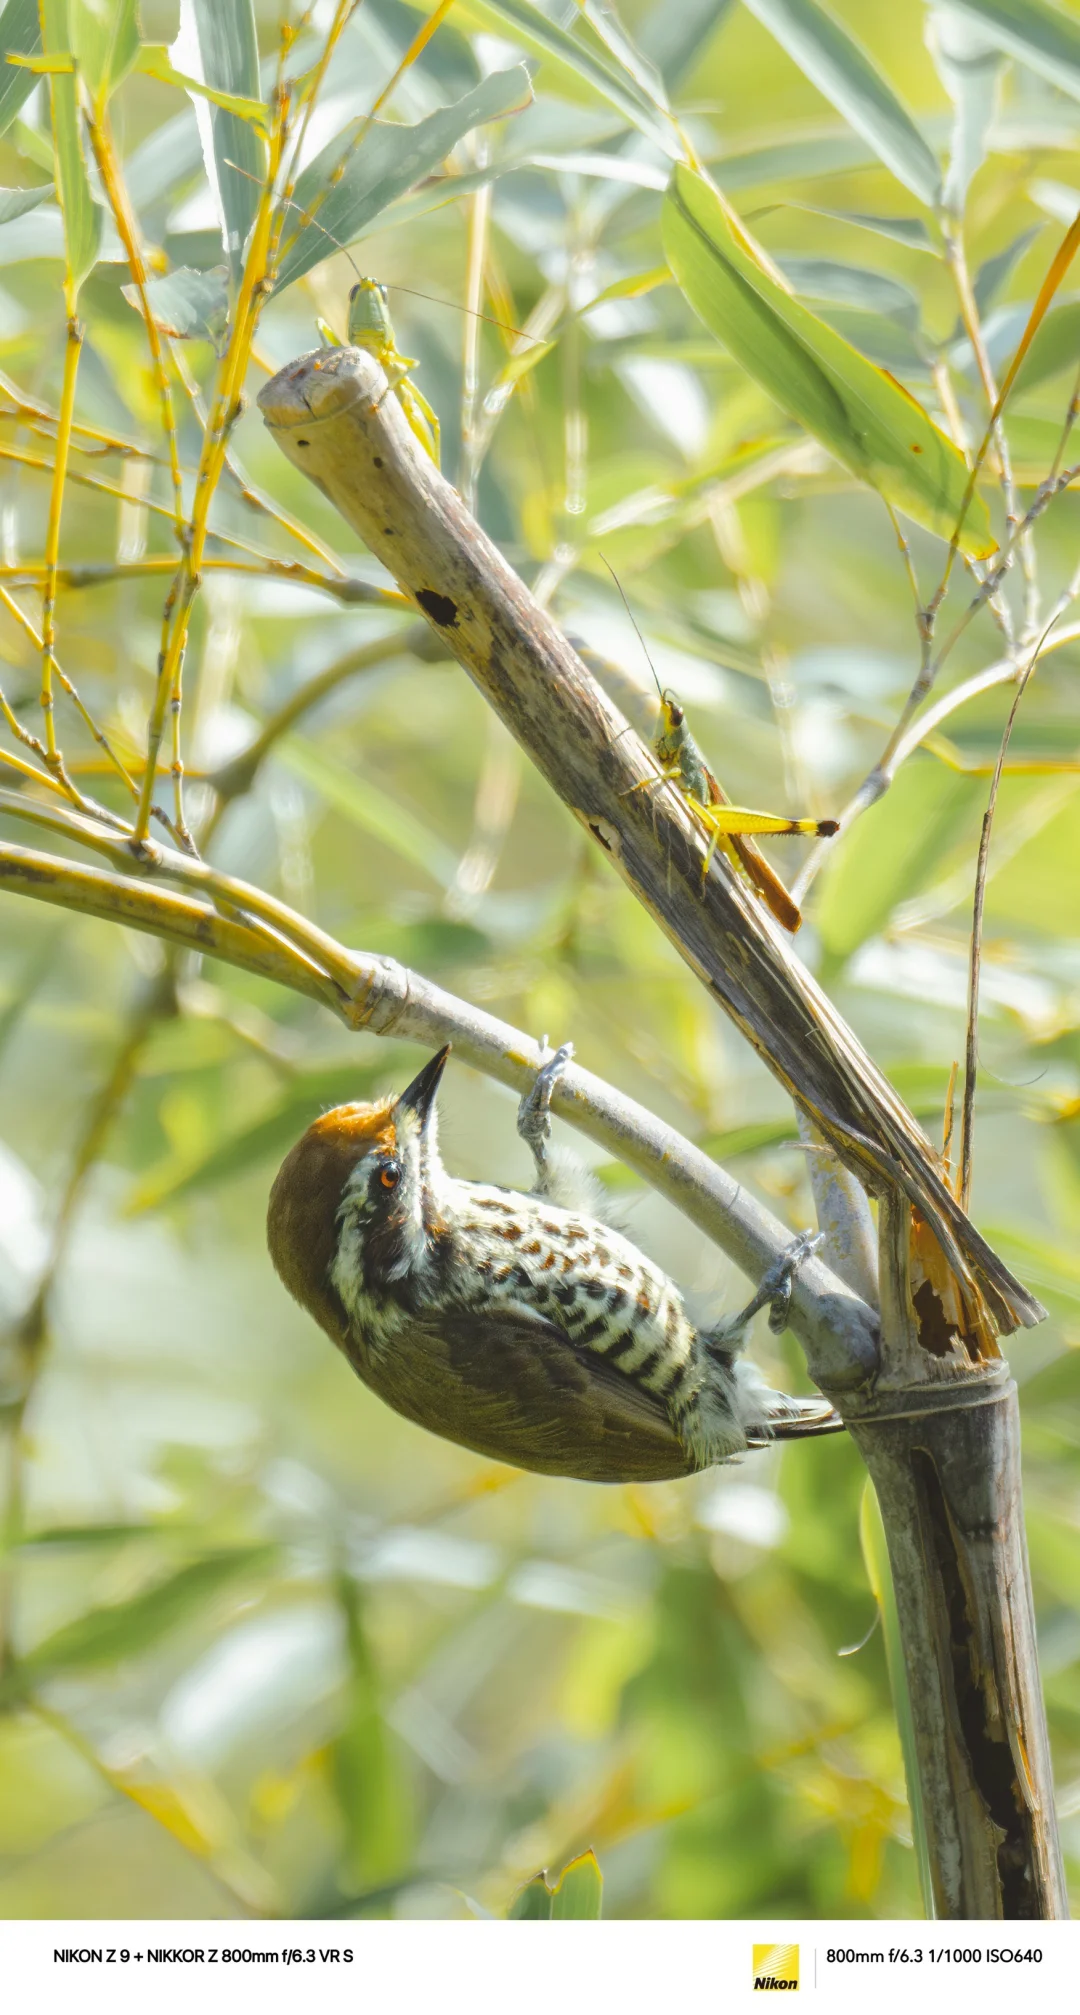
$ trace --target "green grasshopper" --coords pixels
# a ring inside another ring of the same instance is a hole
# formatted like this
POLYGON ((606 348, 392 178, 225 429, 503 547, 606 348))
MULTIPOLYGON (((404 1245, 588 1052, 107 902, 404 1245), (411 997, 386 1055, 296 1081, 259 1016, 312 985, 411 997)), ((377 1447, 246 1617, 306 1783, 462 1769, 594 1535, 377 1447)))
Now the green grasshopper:
MULTIPOLYGON (((709 837, 702 869, 703 884, 718 845, 734 867, 746 877, 779 924, 794 934, 803 921, 797 903, 755 842, 753 834, 833 836, 839 829, 837 820, 793 820, 733 805, 712 773, 686 722, 685 711, 671 692, 662 689, 644 639, 615 572, 605 561, 638 638, 656 684, 661 712, 652 747, 664 782, 672 784, 709 837)), ((600 668, 604 663, 579 642, 572 639, 585 662, 600 668)), ((643 789, 657 780, 651 776, 630 788, 643 789)))
MULTIPOLYGON (((372 278, 362 278, 350 291, 346 342, 369 352, 382 367, 412 431, 438 467, 440 462, 440 427, 438 418, 430 404, 410 379, 409 372, 417 366, 418 360, 406 356, 398 350, 387 304, 387 287, 372 278)), ((326 343, 337 345, 339 340, 327 324, 320 318, 317 327, 326 343)))
POLYGON ((665 781, 673 784, 710 839, 701 874, 704 882, 718 844, 736 869, 743 872, 776 920, 792 934, 799 929, 802 919, 798 905, 751 836, 757 834, 832 836, 839 830, 836 820, 789 819, 732 805, 707 764, 686 722, 684 709, 670 692, 660 689, 661 716, 652 747, 665 781))

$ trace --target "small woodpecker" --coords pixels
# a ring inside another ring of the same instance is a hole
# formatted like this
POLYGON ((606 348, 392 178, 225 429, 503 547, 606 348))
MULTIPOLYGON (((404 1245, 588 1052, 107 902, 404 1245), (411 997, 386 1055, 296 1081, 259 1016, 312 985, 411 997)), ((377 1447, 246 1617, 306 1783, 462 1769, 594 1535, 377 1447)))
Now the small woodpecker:
POLYGON ((443 1166, 437 1144, 436 1094, 450 1050, 444 1047, 397 1098, 343 1105, 317 1119, 287 1156, 272 1188, 268 1218, 269 1253, 285 1285, 339 1346, 364 1382, 406 1418, 486 1456, 541 1473, 612 1482, 660 1480, 706 1468, 771 1440, 836 1430, 842 1423, 826 1401, 777 1394, 740 1357, 752 1315, 768 1304, 773 1329, 784 1328, 795 1271, 816 1240, 796 1239, 744 1310, 708 1330, 694 1327, 675 1284, 622 1234, 598 1219, 595 1185, 578 1162, 549 1150, 551 1092, 573 1051, 568 1043, 547 1060, 519 1109, 518 1130, 533 1152, 537 1181, 530 1193, 453 1178, 443 1166))

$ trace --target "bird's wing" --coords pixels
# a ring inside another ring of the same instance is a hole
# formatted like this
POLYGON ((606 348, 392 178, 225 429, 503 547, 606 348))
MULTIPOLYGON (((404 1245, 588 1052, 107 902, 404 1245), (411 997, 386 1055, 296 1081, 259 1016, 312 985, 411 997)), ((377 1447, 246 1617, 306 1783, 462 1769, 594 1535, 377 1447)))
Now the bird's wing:
POLYGON ((508 1312, 460 1312, 429 1323, 419 1319, 397 1332, 388 1348, 373 1355, 350 1336, 344 1348, 363 1381, 398 1412, 431 1431, 486 1456, 527 1470, 597 1482, 617 1483, 661 1480, 689 1474, 695 1465, 675 1433, 663 1404, 597 1355, 576 1349, 561 1330, 546 1320, 508 1312))

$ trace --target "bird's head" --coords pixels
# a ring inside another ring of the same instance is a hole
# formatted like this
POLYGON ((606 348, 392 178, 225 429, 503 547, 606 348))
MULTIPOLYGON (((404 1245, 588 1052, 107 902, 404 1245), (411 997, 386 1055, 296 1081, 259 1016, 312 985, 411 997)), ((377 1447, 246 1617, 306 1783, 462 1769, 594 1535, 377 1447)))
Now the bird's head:
POLYGON ((437 1053, 402 1093, 371 1103, 343 1104, 317 1119, 288 1153, 270 1195, 267 1231, 271 1260, 288 1290, 341 1345, 349 1325, 341 1294, 341 1263, 345 1258, 358 1291, 377 1298, 392 1293, 430 1259, 432 1240, 438 1236, 438 1195, 445 1181, 437 1145, 436 1095, 449 1053, 449 1044, 437 1053))

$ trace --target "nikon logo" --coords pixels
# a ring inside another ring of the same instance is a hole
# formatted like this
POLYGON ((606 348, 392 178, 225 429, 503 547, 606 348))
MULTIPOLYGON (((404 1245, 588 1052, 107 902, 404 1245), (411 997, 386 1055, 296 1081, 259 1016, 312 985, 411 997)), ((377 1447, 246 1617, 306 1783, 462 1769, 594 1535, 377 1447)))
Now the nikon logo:
POLYGON ((793 1944, 753 1946, 753 1986, 755 1991, 797 1991, 799 1987, 799 1947, 793 1944))

